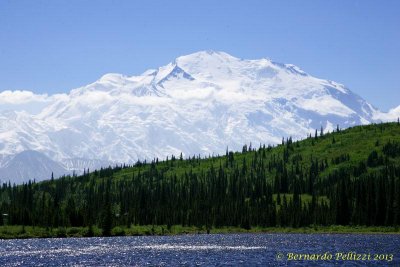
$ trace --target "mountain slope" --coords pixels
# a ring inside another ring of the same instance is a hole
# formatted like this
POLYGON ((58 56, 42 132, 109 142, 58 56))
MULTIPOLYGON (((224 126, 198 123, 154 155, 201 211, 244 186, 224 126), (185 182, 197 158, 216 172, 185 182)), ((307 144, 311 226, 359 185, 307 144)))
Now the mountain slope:
MULTIPOLYGON (((0 150, 3 163, 15 154, 25 150, 38 150, 70 170, 79 170, 119 163, 132 163, 139 159, 165 158, 173 154, 178 155, 181 151, 185 155, 223 153, 227 147, 238 151, 244 143, 280 143, 282 136, 291 136, 295 139, 303 138, 321 126, 327 131, 332 130, 339 124, 342 128, 373 122, 380 119, 378 110, 342 85, 334 82, 315 78, 293 65, 277 63, 267 59, 253 60, 243 60, 221 52, 203 51, 178 58, 169 64, 154 70, 149 70, 138 76, 126 76, 119 74, 107 74, 94 83, 72 90, 69 94, 37 97, 31 103, 41 102, 36 112, 16 111, 0 113, 0 150)), ((24 106, 31 107, 29 100, 24 106)))
POLYGON ((226 152, 225 156, 201 158, 193 157, 187 159, 171 158, 165 161, 153 161, 147 164, 139 163, 132 167, 103 169, 77 177, 65 177, 51 181, 21 185, 13 188, 3 185, 0 189, 0 212, 9 214, 10 224, 48 227, 97 225, 103 229, 103 235, 110 235, 112 226, 119 226, 114 233, 125 234, 120 227, 133 234, 135 229, 144 225, 163 226, 163 233, 169 233, 172 225, 195 227, 200 230, 230 226, 240 227, 248 230, 252 227, 295 227, 329 225, 397 226, 400 222, 400 123, 383 123, 355 127, 298 141, 285 140, 284 144, 273 147, 244 147, 242 152, 226 152))
POLYGON ((0 169, 0 176, 5 183, 9 180, 17 184, 29 180, 42 180, 43 178, 50 179, 52 174, 54 177, 58 177, 62 175, 71 173, 67 169, 63 168, 60 164, 50 159, 43 154, 36 151, 25 150, 17 155, 7 163, 4 167, 0 169))

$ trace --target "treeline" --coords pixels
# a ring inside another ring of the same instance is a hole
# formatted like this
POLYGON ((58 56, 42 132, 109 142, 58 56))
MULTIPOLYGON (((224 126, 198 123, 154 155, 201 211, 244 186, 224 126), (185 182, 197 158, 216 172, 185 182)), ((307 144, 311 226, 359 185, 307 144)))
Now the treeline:
POLYGON ((103 169, 75 177, 67 176, 38 183, 32 182, 20 185, 3 184, 0 191, 0 225, 6 219, 8 224, 49 227, 72 226, 97 226, 102 228, 105 235, 109 235, 112 227, 120 225, 164 225, 168 228, 174 225, 206 227, 238 226, 249 230, 252 226, 271 227, 297 227, 315 225, 348 225, 387 226, 400 225, 400 126, 395 123, 354 127, 341 132, 338 128, 334 133, 320 134, 302 141, 293 142, 291 138, 285 139, 278 147, 262 146, 255 148, 244 146, 242 153, 226 152, 226 156, 203 158, 195 156, 186 159, 173 157, 164 161, 154 160, 150 163, 139 162, 134 166, 122 166, 103 169))

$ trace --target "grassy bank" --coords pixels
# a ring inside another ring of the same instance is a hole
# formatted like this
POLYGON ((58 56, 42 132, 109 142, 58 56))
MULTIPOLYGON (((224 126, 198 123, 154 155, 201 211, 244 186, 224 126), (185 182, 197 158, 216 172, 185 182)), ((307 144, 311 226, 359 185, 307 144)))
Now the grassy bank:
MULTIPOLYGON (((256 227, 249 230, 237 227, 232 227, 214 228, 210 229, 209 233, 214 234, 243 233, 331 233, 349 233, 354 234, 358 233, 373 234, 400 234, 400 227, 385 227, 347 226, 318 226, 314 227, 294 228, 281 228, 277 227, 269 228, 264 228, 256 227)), ((0 226, 0 239, 40 238, 54 238, 77 237, 81 237, 102 236, 102 230, 95 226, 90 229, 87 227, 71 227, 49 228, 26 226, 0 226)), ((114 227, 112 231, 112 236, 139 236, 162 235, 198 234, 207 234, 206 228, 192 227, 183 227, 179 225, 172 226, 169 230, 166 226, 149 226, 114 227)))

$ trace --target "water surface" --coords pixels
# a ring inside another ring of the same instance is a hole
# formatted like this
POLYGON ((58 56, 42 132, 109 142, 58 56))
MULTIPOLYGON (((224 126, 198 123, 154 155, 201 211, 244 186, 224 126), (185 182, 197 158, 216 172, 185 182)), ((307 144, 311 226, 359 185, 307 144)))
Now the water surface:
POLYGON ((222 234, 209 235, 154 236, 136 237, 84 238, 48 239, 0 240, 0 266, 400 266, 400 235, 330 234, 222 234), (317 254, 321 257, 325 254, 325 258, 316 260, 317 254), (300 257, 310 257, 306 260, 293 258, 300 257))

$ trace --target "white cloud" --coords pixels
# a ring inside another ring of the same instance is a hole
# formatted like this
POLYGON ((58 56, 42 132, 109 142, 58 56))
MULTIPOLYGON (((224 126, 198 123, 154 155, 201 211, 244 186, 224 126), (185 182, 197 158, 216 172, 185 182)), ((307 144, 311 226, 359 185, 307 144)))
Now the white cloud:
POLYGON ((30 91, 20 90, 10 91, 12 90, 7 90, 0 93, 0 111, 8 110, 19 111, 26 111, 32 114, 37 114, 50 104, 59 99, 63 99, 69 96, 65 94, 57 94, 50 96, 46 94, 36 94, 30 91))
POLYGON ((142 106, 157 106, 166 104, 170 103, 170 99, 166 97, 165 98, 156 96, 137 96, 126 93, 124 93, 119 96, 114 98, 117 99, 126 104, 142 106))
POLYGON ((375 113, 373 119, 377 120, 381 120, 386 122, 395 121, 399 118, 400 118, 400 106, 397 107, 392 109, 391 109, 387 112, 379 112, 375 113))
POLYGON ((96 91, 87 91, 78 97, 79 98, 73 99, 78 102, 80 103, 78 104, 85 105, 100 105, 106 103, 107 103, 112 100, 113 100, 113 98, 108 92, 96 91))
POLYGON ((29 91, 23 91, 19 90, 13 91, 7 90, 0 93, 0 105, 3 104, 15 104, 13 105, 25 104, 31 102, 46 102, 48 98, 48 94, 34 94, 33 92, 29 91))
POLYGON ((170 92, 170 96, 174 99, 181 100, 188 100, 186 101, 195 100, 205 100, 209 98, 213 98, 214 93, 215 89, 211 87, 206 87, 206 88, 186 89, 175 90, 170 92))

